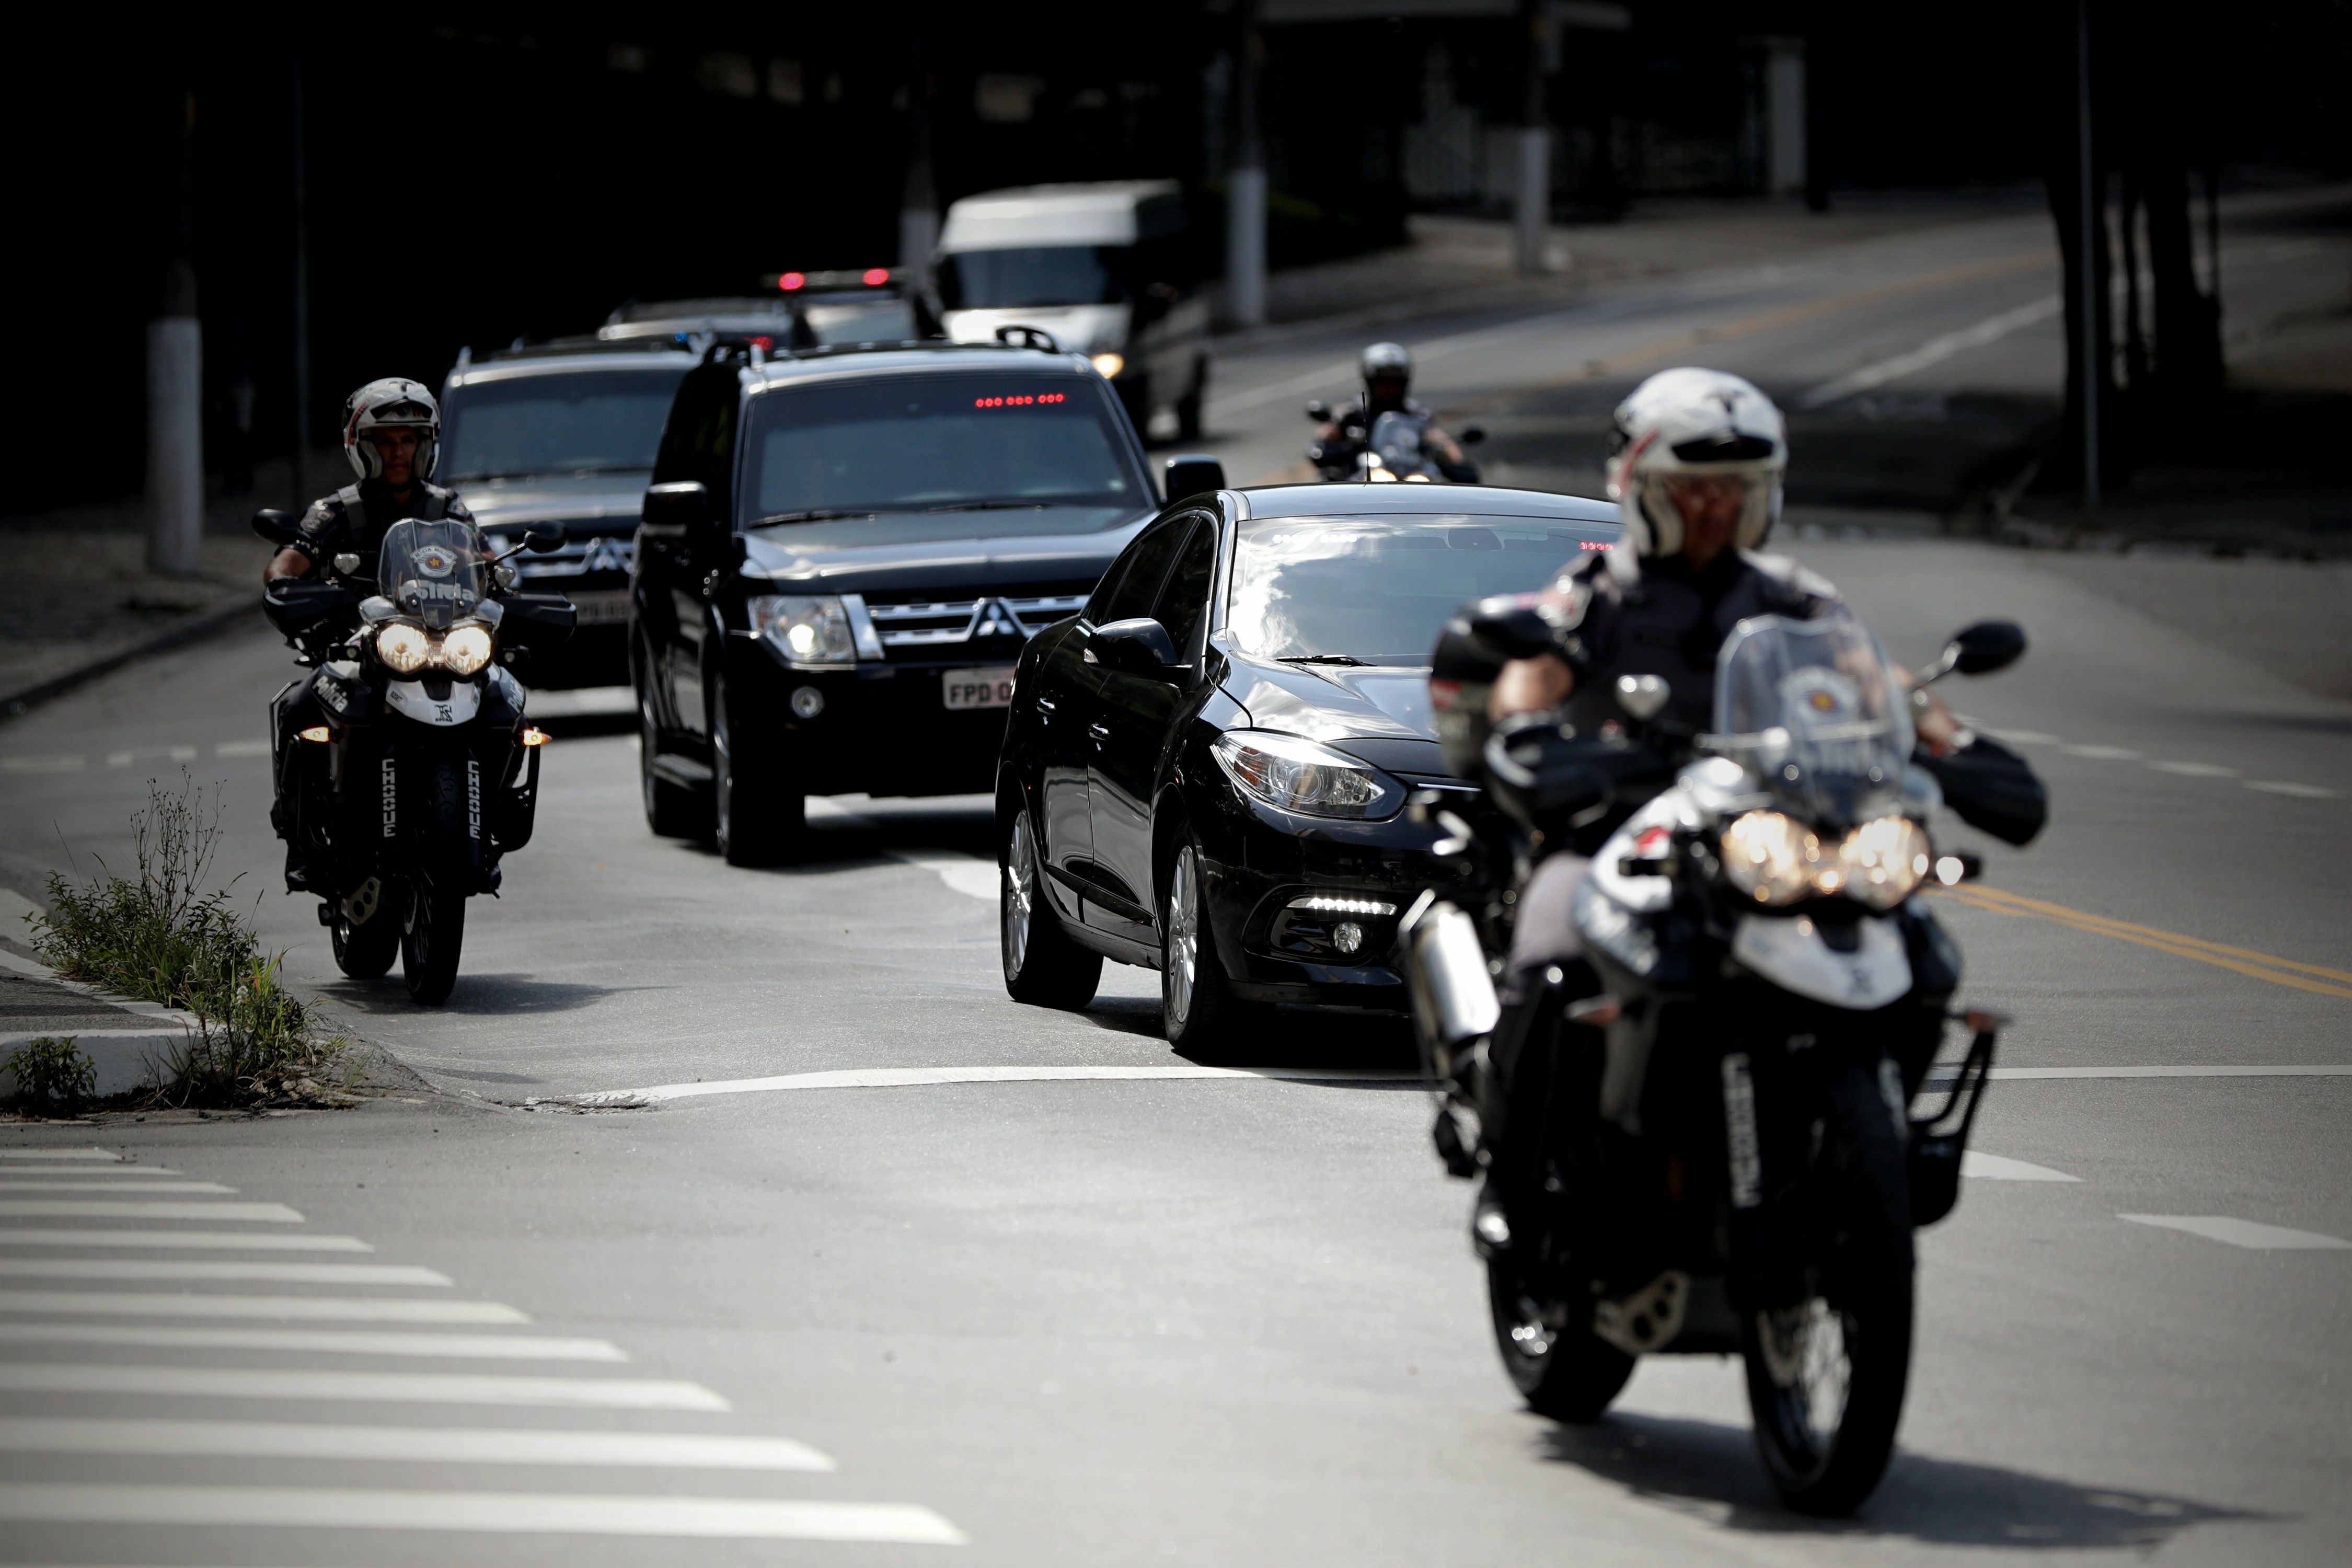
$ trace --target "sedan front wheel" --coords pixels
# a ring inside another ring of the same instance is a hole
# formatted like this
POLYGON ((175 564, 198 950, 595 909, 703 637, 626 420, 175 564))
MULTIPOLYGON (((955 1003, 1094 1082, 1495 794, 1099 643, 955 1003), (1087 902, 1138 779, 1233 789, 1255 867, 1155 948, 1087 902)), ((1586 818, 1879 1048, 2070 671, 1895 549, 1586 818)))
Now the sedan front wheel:
POLYGON ((1230 1051, 1262 1022, 1265 1009, 1234 997, 1210 931, 1201 858, 1189 841, 1179 847, 1171 867, 1161 910, 1163 1025, 1165 1035, 1178 1052, 1198 1059, 1230 1051))

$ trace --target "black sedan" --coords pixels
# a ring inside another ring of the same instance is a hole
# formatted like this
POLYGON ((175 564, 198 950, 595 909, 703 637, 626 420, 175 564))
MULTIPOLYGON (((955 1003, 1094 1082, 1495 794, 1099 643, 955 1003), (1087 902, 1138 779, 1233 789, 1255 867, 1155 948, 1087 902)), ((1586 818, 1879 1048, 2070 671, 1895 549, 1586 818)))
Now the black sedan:
POLYGON ((1416 788, 1465 787, 1446 773, 1426 692, 1430 652, 1447 616, 1466 600, 1539 587, 1581 551, 1606 548, 1619 534, 1614 506, 1554 495, 1473 487, 1338 484, 1216 491, 1168 506, 1118 556, 1079 615, 1038 635, 1021 656, 997 784, 1004 978, 1016 1000, 1072 1008, 1092 1000, 1104 958, 1160 969, 1166 1034, 1182 1051, 1210 1050, 1274 1003, 1402 1011, 1407 998, 1394 952, 1397 918, 1419 889, 1440 879, 1428 849, 1436 836, 1403 810, 1416 788))

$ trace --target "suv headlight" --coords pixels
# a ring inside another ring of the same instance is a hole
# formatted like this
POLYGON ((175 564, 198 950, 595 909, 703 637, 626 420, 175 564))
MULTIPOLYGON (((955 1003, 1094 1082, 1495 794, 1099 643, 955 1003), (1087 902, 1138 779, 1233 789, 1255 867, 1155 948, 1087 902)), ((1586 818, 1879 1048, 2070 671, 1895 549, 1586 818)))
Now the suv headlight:
POLYGON ((464 625, 452 629, 442 640, 440 651, 442 665, 458 676, 469 676, 479 671, 488 661, 492 653, 493 640, 488 629, 478 625, 464 625))
POLYGON ((387 668, 399 674, 411 674, 431 662, 433 649, 430 637, 420 626, 394 621, 381 627, 376 634, 374 646, 377 656, 387 668))
POLYGON ((1901 816, 1881 817, 1857 826, 1832 847, 1797 821, 1779 812, 1751 811, 1736 819, 1722 834, 1721 849, 1726 874, 1735 888, 1768 906, 1786 905, 1810 896, 1846 895, 1877 910, 1895 907, 1916 889, 1933 860, 1927 833, 1916 823, 1901 816))
POLYGON ((1244 731, 1223 734, 1212 745, 1213 755, 1230 778, 1249 795, 1278 809, 1304 815, 1368 820, 1382 819, 1402 807, 1403 787, 1364 762, 1303 738, 1277 732, 1244 731))
POLYGON ((792 661, 815 663, 851 663, 856 658, 854 635, 845 607, 839 596, 762 595, 749 599, 748 607, 753 632, 770 641, 792 661))

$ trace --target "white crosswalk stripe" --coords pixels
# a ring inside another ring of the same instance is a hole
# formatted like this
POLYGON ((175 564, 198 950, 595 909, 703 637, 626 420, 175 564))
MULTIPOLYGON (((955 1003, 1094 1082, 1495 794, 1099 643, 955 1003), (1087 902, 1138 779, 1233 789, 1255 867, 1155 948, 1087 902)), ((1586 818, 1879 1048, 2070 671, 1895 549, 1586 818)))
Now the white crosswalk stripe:
POLYGON ((919 1503, 705 1494, 664 1484, 655 1495, 635 1495, 590 1473, 606 1469, 772 1476, 832 1473, 835 1461, 803 1442, 763 1433, 614 1429, 611 1424, 729 1416, 730 1400, 698 1381, 604 1371, 631 1358, 608 1339, 515 1331, 532 1319, 507 1303, 399 1290, 452 1291, 451 1277, 418 1263, 189 1256, 205 1253, 373 1253, 361 1237, 308 1233, 301 1215, 283 1203, 194 1201, 236 1189, 93 1150, 0 1151, 0 1454, 78 1457, 103 1478, 0 1482, 0 1540, 14 1527, 297 1528, 338 1532, 476 1532, 511 1535, 959 1545, 966 1539, 950 1521, 919 1503), (379 1405, 416 1409, 576 1411, 594 1426, 380 1424, 331 1419, 331 1406, 379 1405), (299 1460, 318 1484, 280 1484, 276 1468, 235 1471, 198 1485, 151 1467, 185 1461, 299 1460), (452 1467, 538 1467, 532 1489, 446 1485, 452 1467), (577 1376, 457 1368, 494 1362, 583 1364, 577 1376), (401 1486, 383 1464, 433 1465, 434 1489, 401 1486), (320 1420, 250 1418, 256 1406, 319 1407, 320 1420), (140 1221, 254 1223, 254 1229, 106 1224, 140 1221), (285 1294, 243 1294, 209 1288, 240 1283, 286 1286, 285 1294), (575 1490, 544 1486, 568 1470, 581 1473, 575 1490), (316 1466, 357 1466, 342 1486, 316 1466))

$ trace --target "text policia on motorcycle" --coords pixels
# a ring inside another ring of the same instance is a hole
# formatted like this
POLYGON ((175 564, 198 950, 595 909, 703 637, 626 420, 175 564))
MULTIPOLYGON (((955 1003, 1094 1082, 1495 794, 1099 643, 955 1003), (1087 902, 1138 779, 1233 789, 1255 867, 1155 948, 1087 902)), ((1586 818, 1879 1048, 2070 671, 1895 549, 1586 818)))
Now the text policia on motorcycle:
MULTIPOLYGON (((410 996, 428 1005, 446 1001, 457 978, 467 899, 500 886, 502 856, 529 841, 535 813, 542 733, 524 724, 525 690, 509 668, 570 635, 574 611, 561 595, 517 594, 505 557, 489 553, 457 493, 431 483, 440 446, 440 413, 431 394, 415 381, 390 377, 362 385, 344 404, 343 448, 359 481, 314 502, 299 521, 269 509, 255 515, 255 531, 279 547, 265 572, 265 610, 310 672, 288 684, 272 702, 273 826, 288 845, 287 889, 317 895, 340 970, 357 980, 380 977, 398 955, 410 996)), ((520 550, 561 547, 561 531, 533 531, 520 550)))
POLYGON ((1964 1059, 1920 1100, 1949 1028, 1961 954, 1914 890, 1974 874, 1972 858, 1937 853, 1927 826, 1937 804, 2012 844, 2033 838, 2045 815, 2041 786, 2016 755, 1961 727, 1927 688, 1936 678, 2000 668, 2024 652, 2017 627, 1987 622, 1958 634, 1939 663, 1914 677, 1895 666, 1826 582, 1761 549, 1779 514, 1788 447, 1779 410, 1740 377, 1679 368, 1647 379, 1614 412, 1605 472, 1625 531, 1614 548, 1573 561, 1547 589, 1479 601, 1453 618, 1433 656, 1430 695, 1451 765, 1494 806, 1474 826, 1427 794, 1413 807, 1444 822, 1462 880, 1423 896, 1402 924, 1419 1037, 1441 1102, 1434 1140, 1450 1173, 1480 1182, 1471 1230, 1488 1273, 1495 1340, 1514 1382, 1534 1409, 1567 1422, 1597 1419, 1645 1352, 1740 1353, 1761 1457, 1784 1500, 1809 1512, 1848 1512, 1874 1489, 1890 1458, 1909 1372, 1916 1229, 1948 1214, 1999 1020, 1969 1014, 1964 1059))

